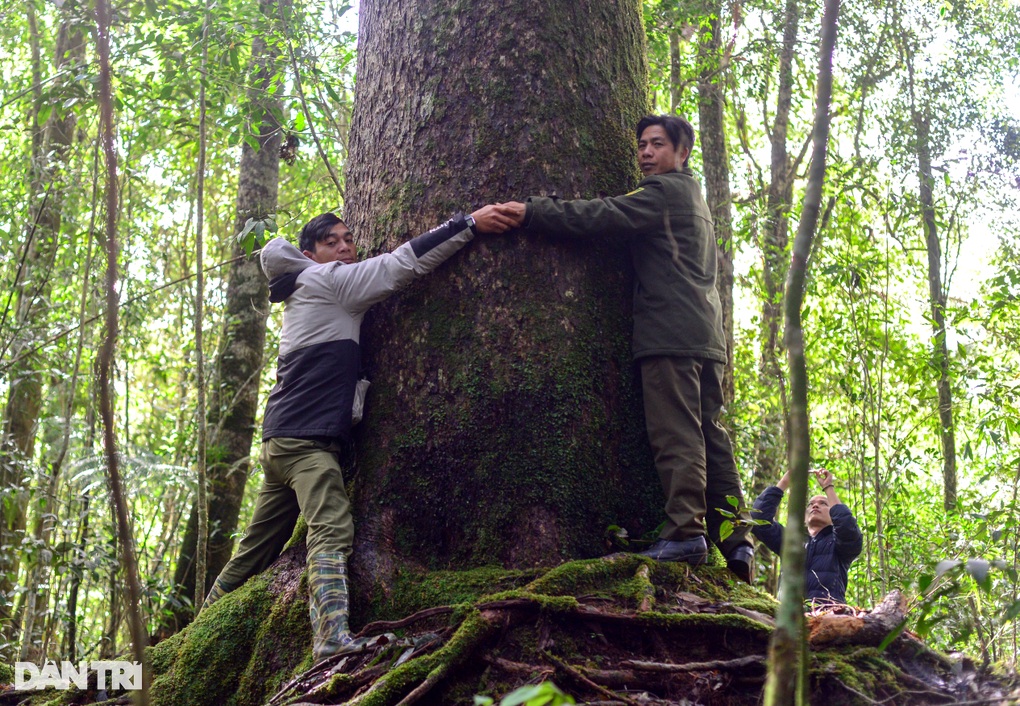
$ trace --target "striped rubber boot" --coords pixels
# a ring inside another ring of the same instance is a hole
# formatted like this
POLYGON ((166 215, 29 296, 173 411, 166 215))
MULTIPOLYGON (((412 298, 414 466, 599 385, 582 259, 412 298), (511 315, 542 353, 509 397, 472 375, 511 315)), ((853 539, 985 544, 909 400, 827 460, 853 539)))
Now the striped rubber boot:
POLYGON ((310 617, 313 634, 313 655, 316 662, 330 656, 350 651, 355 642, 349 632, 348 623, 349 610, 346 557, 342 552, 327 552, 308 557, 308 572, 310 617))
POLYGON ((202 611, 208 608, 214 603, 237 587, 229 586, 218 576, 213 585, 202 606, 202 611))

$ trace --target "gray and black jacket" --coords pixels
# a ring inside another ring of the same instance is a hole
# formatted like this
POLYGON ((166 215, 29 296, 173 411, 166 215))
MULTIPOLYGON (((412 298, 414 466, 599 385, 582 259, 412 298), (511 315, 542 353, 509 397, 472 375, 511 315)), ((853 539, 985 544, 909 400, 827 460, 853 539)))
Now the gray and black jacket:
MULTIPOLYGON (((818 603, 844 603, 848 580, 848 571, 853 560, 862 553, 863 537, 852 511, 844 504, 840 503, 830 507, 831 524, 806 541, 805 567, 806 571, 805 599, 818 603)), ((753 526, 753 534, 777 555, 781 554, 785 527, 775 520, 775 515, 784 493, 779 487, 772 486, 765 489, 755 502, 751 514, 753 519, 769 521, 767 525, 753 526)))
POLYGON ((346 440, 350 438, 353 397, 361 363, 360 326, 367 309, 439 266, 474 237, 462 214, 389 252, 354 264, 334 263, 318 264, 284 239, 272 239, 261 251, 261 266, 270 283, 270 301, 285 303, 277 370, 277 383, 271 391, 264 417, 262 440, 278 437, 346 440))

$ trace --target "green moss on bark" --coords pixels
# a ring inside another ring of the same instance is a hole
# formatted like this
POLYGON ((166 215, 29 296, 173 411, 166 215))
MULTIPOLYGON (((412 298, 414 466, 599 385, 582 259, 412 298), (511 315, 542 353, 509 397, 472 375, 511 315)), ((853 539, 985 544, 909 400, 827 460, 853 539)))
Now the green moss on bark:
POLYGON ((303 579, 304 549, 303 544, 286 551, 269 570, 251 579, 206 610, 185 630, 147 650, 153 676, 151 699, 156 706, 236 706, 261 704, 303 663, 310 659, 311 639, 307 600, 307 586, 303 579))

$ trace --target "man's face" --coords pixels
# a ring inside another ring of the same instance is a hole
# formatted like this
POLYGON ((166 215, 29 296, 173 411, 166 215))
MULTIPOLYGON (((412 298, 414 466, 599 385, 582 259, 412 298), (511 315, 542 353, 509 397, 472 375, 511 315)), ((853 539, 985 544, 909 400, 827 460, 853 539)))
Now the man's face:
POLYGON ((318 263, 325 264, 338 261, 347 264, 354 264, 357 260, 357 254, 352 233, 348 227, 342 221, 332 227, 324 239, 316 243, 314 251, 304 250, 303 253, 308 257, 318 263))
POLYGON ((827 498, 823 495, 816 495, 809 500, 806 513, 806 523, 809 529, 821 529, 828 525, 832 524, 829 505, 827 498))
POLYGON ((638 160, 640 169, 644 177, 661 174, 677 169, 686 158, 688 151, 673 144, 663 126, 659 125, 651 125, 643 131, 638 141, 638 160))

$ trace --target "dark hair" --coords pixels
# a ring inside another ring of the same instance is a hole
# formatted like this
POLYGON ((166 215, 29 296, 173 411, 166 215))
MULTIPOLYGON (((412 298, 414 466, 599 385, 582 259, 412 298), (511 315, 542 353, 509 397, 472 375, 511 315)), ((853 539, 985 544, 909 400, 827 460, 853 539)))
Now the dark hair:
POLYGON ((675 148, 686 148, 689 153, 682 166, 687 168, 690 153, 693 149, 695 138, 693 126, 686 120, 675 116, 663 115, 647 115, 637 123, 636 134, 638 141, 647 128, 656 124, 663 128, 675 148))
POLYGON ((340 218, 333 213, 323 213, 313 218, 304 225, 299 236, 299 248, 303 251, 315 252, 317 243, 323 241, 328 235, 331 229, 336 225, 343 222, 340 218))

